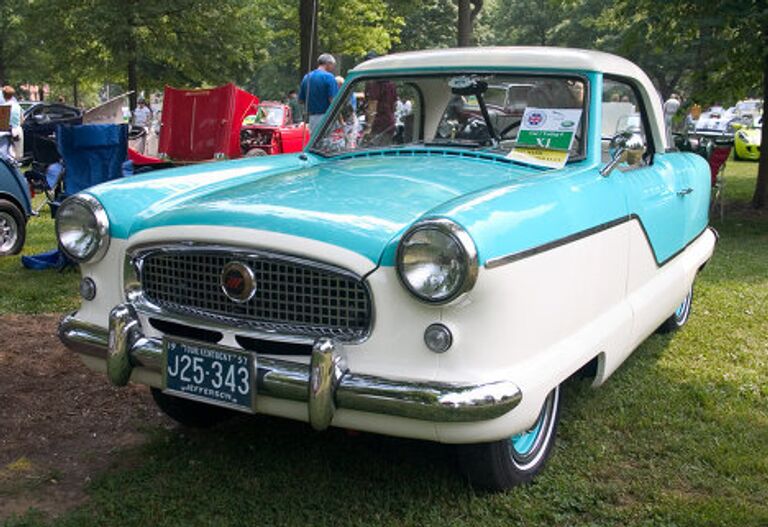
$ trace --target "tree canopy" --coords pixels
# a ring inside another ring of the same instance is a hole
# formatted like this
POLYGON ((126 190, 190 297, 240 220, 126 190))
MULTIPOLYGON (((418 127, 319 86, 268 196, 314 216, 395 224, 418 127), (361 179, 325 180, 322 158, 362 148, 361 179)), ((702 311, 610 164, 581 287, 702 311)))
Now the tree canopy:
MULTIPOLYGON (((158 90, 165 84, 189 87, 235 82, 255 91, 261 97, 278 98, 295 86, 320 52, 330 52, 339 57, 342 71, 358 62, 367 51, 385 52, 462 45, 541 45, 580 47, 617 53, 637 63, 649 74, 663 98, 675 92, 703 106, 718 102, 728 104, 749 96, 765 97, 768 62, 768 3, 762 0, 539 0, 294 0, 286 2, 263 0, 95 0, 0 0, 0 83, 53 85, 57 91, 85 92, 93 96, 105 82, 129 90, 158 90), (317 30, 310 48, 306 45, 308 22, 317 30)), ((761 165, 761 177, 768 181, 768 160, 761 165)))

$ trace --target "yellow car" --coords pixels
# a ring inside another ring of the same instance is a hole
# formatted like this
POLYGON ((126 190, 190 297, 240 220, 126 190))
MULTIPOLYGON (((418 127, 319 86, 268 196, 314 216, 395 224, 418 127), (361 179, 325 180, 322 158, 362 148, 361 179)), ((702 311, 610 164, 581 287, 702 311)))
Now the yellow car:
POLYGON ((760 159, 761 128, 742 128, 735 133, 734 140, 734 159, 739 160, 751 160, 756 161, 760 159))

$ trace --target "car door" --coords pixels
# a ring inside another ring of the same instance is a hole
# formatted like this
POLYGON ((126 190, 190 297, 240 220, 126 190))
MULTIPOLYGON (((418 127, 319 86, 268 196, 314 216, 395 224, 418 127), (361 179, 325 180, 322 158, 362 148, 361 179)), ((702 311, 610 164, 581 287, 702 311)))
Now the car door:
POLYGON ((676 160, 656 151, 652 136, 646 129, 649 118, 635 87, 628 81, 607 76, 603 84, 603 118, 602 127, 603 149, 603 161, 608 160, 610 139, 616 134, 628 131, 639 134, 644 138, 648 150, 643 162, 638 166, 621 165, 610 175, 621 180, 624 188, 628 211, 631 217, 639 223, 657 266, 661 265, 680 250, 685 243, 687 207, 685 198, 688 186, 689 170, 680 170, 676 160))

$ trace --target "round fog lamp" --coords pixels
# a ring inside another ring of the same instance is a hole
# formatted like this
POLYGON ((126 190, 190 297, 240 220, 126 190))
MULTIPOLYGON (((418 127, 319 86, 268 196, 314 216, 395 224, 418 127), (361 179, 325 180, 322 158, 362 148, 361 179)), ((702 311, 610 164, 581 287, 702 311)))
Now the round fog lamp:
POLYGON ((93 300, 96 295, 96 284, 91 278, 87 277, 81 280, 79 290, 80 288, 80 294, 82 298, 88 301, 93 300))
POLYGON ((453 338, 451 332, 446 326, 438 323, 434 323, 427 327, 424 334, 424 341, 427 347, 432 351, 436 353, 444 353, 451 347, 453 338))

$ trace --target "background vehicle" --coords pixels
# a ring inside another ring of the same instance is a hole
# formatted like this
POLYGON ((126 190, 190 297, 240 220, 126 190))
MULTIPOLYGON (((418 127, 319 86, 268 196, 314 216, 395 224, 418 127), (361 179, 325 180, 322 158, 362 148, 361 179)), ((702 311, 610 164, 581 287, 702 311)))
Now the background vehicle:
POLYGON ((758 120, 759 125, 755 127, 742 127, 737 130, 734 136, 734 159, 743 160, 759 161, 760 157, 760 150, 762 135, 762 131, 760 126, 762 121, 758 120))
POLYGON ((240 132, 243 120, 248 115, 255 113, 259 101, 258 97, 238 88, 232 83, 215 88, 188 90, 165 87, 163 98, 162 119, 158 150, 159 156, 174 162, 198 162, 216 159, 236 158, 241 156, 240 132))
POLYGON ((695 133, 700 135, 717 136, 727 139, 732 139, 735 131, 732 125, 741 122, 740 118, 734 113, 733 109, 727 109, 722 107, 716 106, 702 113, 695 125, 695 133))
POLYGON ((248 116, 244 119, 240 134, 241 148, 243 155, 248 156, 269 155, 300 152, 309 140, 309 131, 304 123, 293 124, 290 106, 277 102, 269 101, 258 104, 254 114, 248 116))
POLYGON ((32 212, 28 186, 27 182, 20 172, 7 160, 0 158, 0 256, 16 254, 22 250, 25 241, 27 221, 32 212))
POLYGON ((59 103, 40 103, 30 108, 24 115, 24 121, 22 125, 24 136, 24 153, 23 164, 33 160, 36 143, 41 139, 46 142, 55 141, 54 137, 57 126, 62 125, 73 125, 82 124, 83 118, 83 111, 78 108, 59 103))

